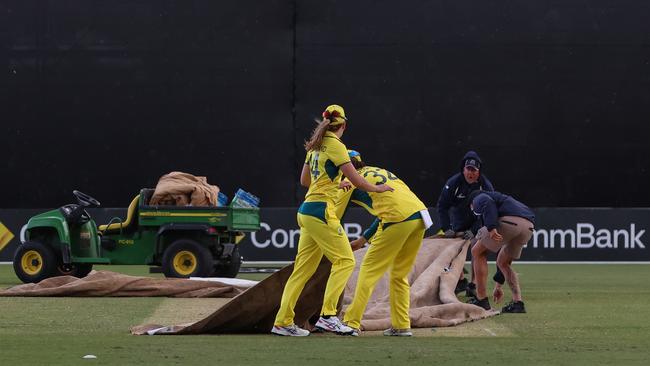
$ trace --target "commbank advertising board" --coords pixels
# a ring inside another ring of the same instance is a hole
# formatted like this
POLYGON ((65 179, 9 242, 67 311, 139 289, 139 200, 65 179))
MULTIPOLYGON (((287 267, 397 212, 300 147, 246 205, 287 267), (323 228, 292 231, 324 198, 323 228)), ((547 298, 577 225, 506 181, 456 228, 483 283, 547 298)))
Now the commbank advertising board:
MULTIPOLYGON (((522 254, 521 261, 558 261, 637 262, 650 261, 650 256, 648 230, 650 226, 650 208, 538 208, 534 210, 536 215, 535 232, 522 254)), ((247 236, 240 244, 240 251, 245 261, 292 261, 297 250, 300 233, 296 220, 296 208, 261 208, 261 229, 247 236)), ((19 242, 21 228, 31 216, 44 210, 5 209, 0 211, 0 221, 14 236, 0 253, 0 261, 10 261, 19 242)), ((371 223, 373 218, 360 208, 351 208, 342 221, 343 227, 351 240, 359 237, 367 226, 371 223)), ((101 224, 116 216, 124 216, 124 209, 99 209, 91 211, 97 222, 101 224)), ((435 209, 430 209, 434 222, 434 228, 428 231, 427 235, 434 235, 436 220, 435 209)), ((3 238, 11 239, 12 235, 0 233, 3 238)))
MULTIPOLYGON (((536 214, 536 231, 523 253, 521 260, 526 261, 650 261, 650 252, 646 247, 648 240, 647 230, 650 222, 650 209, 598 208, 539 208, 534 210, 536 214)), ((296 210, 287 208, 262 209, 262 225, 259 231, 249 236, 243 244, 241 251, 246 261, 292 261, 296 253, 299 237, 299 230, 296 220, 296 210)), ((373 219, 360 208, 349 209, 342 223, 350 240, 357 239, 373 219)), ((435 209, 430 209, 435 225, 435 209)), ((435 233, 435 229, 427 231, 427 236, 435 233)))

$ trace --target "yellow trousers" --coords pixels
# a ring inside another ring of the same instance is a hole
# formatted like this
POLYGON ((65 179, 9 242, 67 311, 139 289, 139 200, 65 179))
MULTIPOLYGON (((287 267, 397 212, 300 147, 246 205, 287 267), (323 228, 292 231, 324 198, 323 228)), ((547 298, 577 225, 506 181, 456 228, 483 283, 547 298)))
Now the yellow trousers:
POLYGON ((286 284, 283 293, 280 308, 275 320, 275 326, 287 326, 293 324, 295 314, 294 309, 297 301, 305 285, 317 269, 323 255, 332 263, 330 275, 326 286, 321 314, 325 316, 337 314, 337 304, 346 284, 354 269, 355 262, 349 241, 338 219, 328 215, 327 223, 315 217, 298 213, 298 223, 300 227, 300 237, 293 271, 286 284))
POLYGON ((410 306, 410 286, 408 280, 408 276, 414 263, 423 239, 425 228, 421 219, 416 219, 393 224, 385 228, 380 228, 372 239, 371 244, 364 258, 360 268, 355 294, 352 302, 346 310, 344 320, 349 327, 360 328, 361 320, 367 304, 376 284, 386 271, 390 268, 390 298, 391 320, 393 328, 398 329, 410 328, 409 310, 410 306))

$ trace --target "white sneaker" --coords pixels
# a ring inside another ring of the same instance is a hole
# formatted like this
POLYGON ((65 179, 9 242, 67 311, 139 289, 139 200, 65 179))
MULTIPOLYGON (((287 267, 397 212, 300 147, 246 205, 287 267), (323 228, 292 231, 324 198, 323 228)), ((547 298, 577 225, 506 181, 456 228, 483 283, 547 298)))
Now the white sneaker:
POLYGON ((293 324, 289 326, 274 326, 271 331, 271 333, 282 336, 295 336, 300 337, 305 336, 309 336, 310 332, 297 326, 293 324))
POLYGON ((383 332, 384 337, 385 336, 398 336, 409 337, 413 335, 413 334, 410 329, 396 329, 391 327, 383 332))
POLYGON ((343 324, 336 316, 332 316, 328 319, 320 317, 315 326, 323 331, 327 331, 332 332, 343 335, 349 335, 353 333, 353 328, 343 324))

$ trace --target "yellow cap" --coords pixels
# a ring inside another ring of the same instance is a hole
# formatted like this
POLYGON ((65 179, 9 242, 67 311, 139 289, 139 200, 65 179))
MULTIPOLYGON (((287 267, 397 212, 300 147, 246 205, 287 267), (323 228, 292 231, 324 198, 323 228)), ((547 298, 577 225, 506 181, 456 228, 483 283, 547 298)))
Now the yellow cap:
POLYGON ((347 121, 343 107, 336 105, 329 105, 322 114, 323 118, 326 118, 330 120, 330 125, 336 125, 341 124, 347 121))

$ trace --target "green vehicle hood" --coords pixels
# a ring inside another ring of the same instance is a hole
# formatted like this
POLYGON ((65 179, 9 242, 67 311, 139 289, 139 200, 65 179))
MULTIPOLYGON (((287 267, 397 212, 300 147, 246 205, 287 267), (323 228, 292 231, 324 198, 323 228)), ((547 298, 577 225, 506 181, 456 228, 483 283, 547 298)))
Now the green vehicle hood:
POLYGON ((47 227, 56 229, 60 242, 70 242, 69 237, 70 237, 68 224, 60 211, 56 209, 33 216, 28 222, 26 226, 27 235, 25 240, 29 240, 29 233, 30 229, 42 227, 47 227))

